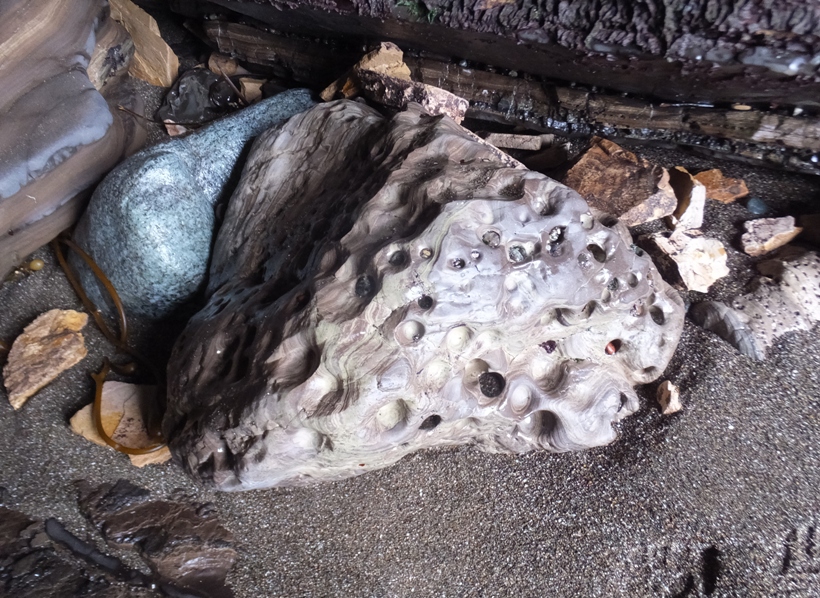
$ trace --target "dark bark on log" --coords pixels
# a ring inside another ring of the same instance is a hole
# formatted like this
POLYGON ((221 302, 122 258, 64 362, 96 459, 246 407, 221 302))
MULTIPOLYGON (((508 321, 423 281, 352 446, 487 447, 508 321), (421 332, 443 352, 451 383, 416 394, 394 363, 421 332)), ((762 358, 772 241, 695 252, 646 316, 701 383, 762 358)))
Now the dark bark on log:
MULTIPOLYGON (((539 81, 529 76, 514 76, 470 68, 436 59, 405 54, 405 62, 410 68, 415 81, 440 87, 470 101, 467 117, 525 126, 530 129, 572 136, 600 135, 610 138, 689 146, 712 152, 724 157, 737 158, 808 173, 820 174, 819 165, 812 161, 820 150, 820 118, 807 116, 793 117, 771 111, 726 109, 654 102, 613 94, 605 94, 539 81)), ((267 67, 278 76, 290 78, 302 84, 322 88, 351 67, 362 55, 361 49, 342 46, 328 46, 316 41, 274 34, 247 25, 222 21, 208 21, 203 24, 205 34, 222 52, 234 54, 243 60, 267 67)))
POLYGON ((770 102, 819 107, 820 87, 817 71, 820 52, 820 4, 814 0, 650 0, 617 3, 609 0, 364 0, 301 0, 215 0, 218 4, 258 20, 282 32, 349 39, 391 41, 399 45, 547 77, 680 102, 770 102))

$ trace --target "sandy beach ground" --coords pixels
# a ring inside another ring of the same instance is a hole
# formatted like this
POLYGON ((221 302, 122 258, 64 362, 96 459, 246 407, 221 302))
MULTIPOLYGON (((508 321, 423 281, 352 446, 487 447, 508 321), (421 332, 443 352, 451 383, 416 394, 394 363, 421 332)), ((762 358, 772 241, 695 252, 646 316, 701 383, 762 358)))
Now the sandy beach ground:
MULTIPOLYGON (((0 389, 0 480, 2 504, 37 518, 55 517, 80 538, 94 540, 101 549, 108 550, 77 509, 75 480, 98 484, 126 478, 161 497, 180 489, 201 501, 213 501, 223 523, 236 536, 239 559, 228 579, 237 596, 534 596, 820 596, 820 335, 817 330, 782 337, 764 362, 754 362, 687 320, 680 346, 663 376, 681 387, 684 409, 676 415, 661 416, 654 398, 656 383, 640 389, 642 409, 619 426, 620 438, 608 447, 572 454, 488 455, 472 447, 421 452, 393 467, 345 481, 306 488, 223 494, 204 490, 172 463, 135 470, 126 456, 90 443, 69 431, 68 418, 93 398, 90 373, 112 349, 91 323, 85 330, 89 356, 14 412, 0 389)), ((745 179, 751 191, 782 214, 820 210, 820 179, 697 158, 676 151, 637 149, 638 153, 664 166, 715 167, 745 179)), ((0 338, 11 340, 39 314, 53 308, 82 309, 47 247, 34 254, 47 262, 44 270, 0 287, 0 338)), ((754 274, 754 260, 738 251, 741 222, 753 216, 740 204, 708 203, 705 231, 726 244, 732 276, 717 283, 708 296, 725 300, 737 294, 754 274)), ((689 292, 688 301, 702 300, 706 296, 689 292)))

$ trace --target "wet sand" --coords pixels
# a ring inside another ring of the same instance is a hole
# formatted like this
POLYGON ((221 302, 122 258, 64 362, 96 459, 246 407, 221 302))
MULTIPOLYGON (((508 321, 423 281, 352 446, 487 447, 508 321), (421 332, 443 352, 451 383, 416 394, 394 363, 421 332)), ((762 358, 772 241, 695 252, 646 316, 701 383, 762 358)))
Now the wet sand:
MULTIPOLYGON (((654 399, 656 383, 640 389, 642 409, 619 425, 620 439, 610 446, 574 454, 489 455, 470 447, 417 453, 393 467, 345 481, 304 488, 221 494, 203 489, 173 464, 134 469, 126 457, 77 437, 68 429, 68 418, 93 397, 89 374, 112 349, 91 323, 84 331, 90 355, 14 412, 0 389, 0 482, 3 504, 38 518, 56 517, 81 539, 90 538, 110 553, 78 511, 74 481, 84 479, 96 484, 126 478, 162 497, 180 488, 200 501, 212 501, 226 527, 236 535, 239 560, 228 580, 238 596, 820 596, 820 335, 817 330, 782 337, 764 362, 754 362, 687 320, 678 351, 662 378, 681 386, 683 412, 662 417, 654 399)), ((642 149, 637 152, 665 166, 721 167, 727 175, 744 177, 751 191, 784 214, 820 210, 820 179, 695 158, 678 152, 642 149)), ((48 249, 35 253, 46 261, 44 270, 0 287, 0 338, 11 340, 39 314, 51 308, 82 309, 48 249)), ((753 275, 754 260, 737 251, 741 221, 752 217, 743 206, 708 203, 705 231, 726 244, 732 276, 718 282, 708 296, 724 300, 739 292, 753 275)), ((687 293, 689 301, 703 300, 703 294, 687 293)))

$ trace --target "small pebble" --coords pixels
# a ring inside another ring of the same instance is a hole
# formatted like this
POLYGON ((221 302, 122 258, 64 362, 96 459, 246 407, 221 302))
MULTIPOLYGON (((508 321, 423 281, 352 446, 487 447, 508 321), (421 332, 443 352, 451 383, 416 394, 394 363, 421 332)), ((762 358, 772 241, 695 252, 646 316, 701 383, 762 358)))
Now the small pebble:
POLYGON ((429 295, 422 295, 418 300, 418 305, 421 309, 426 310, 430 309, 433 305, 434 301, 429 295))
POLYGON ((771 208, 762 199, 755 197, 751 197, 748 201, 746 205, 747 210, 753 214, 757 215, 761 215, 766 214, 771 212, 771 208))
POLYGON ((38 258, 31 261, 28 265, 28 269, 32 271, 38 271, 43 269, 45 265, 44 261, 38 258))
POLYGON ((496 372, 485 372, 479 376, 479 387, 483 395, 487 397, 492 398, 499 396, 505 388, 506 382, 503 376, 496 372))

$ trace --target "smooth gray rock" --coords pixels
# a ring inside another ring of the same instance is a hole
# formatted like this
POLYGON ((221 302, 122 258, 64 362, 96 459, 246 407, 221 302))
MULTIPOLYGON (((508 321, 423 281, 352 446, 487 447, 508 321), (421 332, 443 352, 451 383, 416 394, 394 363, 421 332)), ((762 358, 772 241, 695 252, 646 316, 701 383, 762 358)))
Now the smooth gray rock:
MULTIPOLYGON (((75 241, 89 253, 111 280, 129 313, 155 319, 169 315, 189 301, 204 285, 216 222, 215 209, 236 169, 242 166, 236 163, 252 138, 314 105, 308 90, 290 90, 220 120, 184 138, 174 139, 139 152, 115 168, 98 187, 74 234, 75 241)), ((101 301, 93 275, 74 260, 80 272, 84 285, 96 300, 101 301)))

